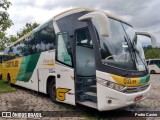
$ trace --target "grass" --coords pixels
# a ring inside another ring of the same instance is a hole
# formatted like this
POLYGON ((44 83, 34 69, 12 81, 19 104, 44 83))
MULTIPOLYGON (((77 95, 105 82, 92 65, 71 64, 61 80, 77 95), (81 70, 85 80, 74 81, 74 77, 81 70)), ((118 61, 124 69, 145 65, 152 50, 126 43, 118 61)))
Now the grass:
POLYGON ((0 80, 0 94, 3 93, 9 92, 13 92, 17 90, 16 89, 10 86, 6 81, 0 80))

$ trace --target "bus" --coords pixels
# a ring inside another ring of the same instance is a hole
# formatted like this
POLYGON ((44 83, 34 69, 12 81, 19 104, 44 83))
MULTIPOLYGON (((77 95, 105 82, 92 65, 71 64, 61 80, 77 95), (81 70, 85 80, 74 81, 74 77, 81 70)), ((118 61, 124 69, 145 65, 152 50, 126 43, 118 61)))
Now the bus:
POLYGON ((160 73, 160 59, 150 59, 146 60, 150 73, 153 74, 160 73))
POLYGON ((150 37, 154 48, 156 45, 156 40, 152 34, 141 32, 135 32, 133 28, 130 24, 118 17, 107 13, 106 12, 89 8, 75 8, 59 14, 55 16, 42 25, 36 28, 18 40, 9 47, 4 50, 4 54, 10 54, 15 56, 15 58, 7 59, 3 64, 5 65, 3 79, 11 83, 33 90, 47 94, 49 94, 50 98, 53 102, 60 102, 76 106, 78 104, 84 105, 102 111, 112 110, 128 106, 144 99, 148 96, 151 85, 149 84, 150 77, 144 56, 144 52, 141 43, 137 39, 137 35, 146 35, 150 37))
POLYGON ((11 55, 3 54, 1 51, 0 56, 0 81, 2 79, 2 75, 4 71, 3 68, 3 64, 2 64, 4 60, 9 58, 10 60, 11 56, 13 59, 13 56, 11 55))
POLYGON ((0 53, 0 81, 2 78, 2 61, 3 53, 0 53))

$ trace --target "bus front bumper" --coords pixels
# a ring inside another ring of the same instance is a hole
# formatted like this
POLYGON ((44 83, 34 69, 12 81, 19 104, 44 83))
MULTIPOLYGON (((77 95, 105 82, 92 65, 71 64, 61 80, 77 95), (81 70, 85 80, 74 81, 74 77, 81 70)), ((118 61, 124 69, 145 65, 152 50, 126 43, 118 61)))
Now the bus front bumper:
POLYGON ((149 87, 143 91, 138 92, 134 93, 125 93, 114 90, 97 83, 97 93, 98 109, 99 111, 103 111, 112 110, 128 106, 137 102, 141 102, 139 101, 146 99, 144 98, 148 97, 150 91, 151 85, 149 85, 149 87))

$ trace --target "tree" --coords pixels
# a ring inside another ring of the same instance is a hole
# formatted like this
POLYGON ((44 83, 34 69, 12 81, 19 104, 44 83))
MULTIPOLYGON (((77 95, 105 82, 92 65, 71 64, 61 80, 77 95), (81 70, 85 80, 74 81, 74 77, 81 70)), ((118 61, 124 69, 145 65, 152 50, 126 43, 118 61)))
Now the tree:
POLYGON ((17 36, 11 35, 10 34, 9 38, 8 38, 11 43, 15 42, 18 38, 17 36))
POLYGON ((156 48, 152 49, 145 50, 145 55, 146 59, 151 59, 160 58, 160 49, 156 48))
POLYGON ((6 47, 10 45, 17 40, 17 37, 13 35, 8 36, 10 37, 4 37, 2 41, 1 39, 0 46, 0 51, 3 51, 5 48, 6 47))
POLYGON ((26 24, 22 29, 21 28, 19 32, 17 32, 17 36, 11 35, 8 37, 5 36, 3 39, 2 41, 1 39, 0 46, 0 51, 4 50, 4 48, 10 45, 21 37, 23 36, 38 26, 39 26, 39 24, 35 22, 33 23, 26 23, 26 24))
POLYGON ((26 34, 35 28, 39 26, 39 24, 35 22, 33 23, 26 23, 26 24, 22 29, 21 28, 19 32, 17 32, 17 37, 19 38, 26 34))
POLYGON ((5 37, 6 32, 5 34, 5 32, 7 29, 8 28, 13 24, 11 20, 9 18, 9 13, 8 15, 7 11, 11 4, 12 3, 7 0, 0 0, 0 10, 1 8, 0 15, 0 40, 4 39, 5 37))

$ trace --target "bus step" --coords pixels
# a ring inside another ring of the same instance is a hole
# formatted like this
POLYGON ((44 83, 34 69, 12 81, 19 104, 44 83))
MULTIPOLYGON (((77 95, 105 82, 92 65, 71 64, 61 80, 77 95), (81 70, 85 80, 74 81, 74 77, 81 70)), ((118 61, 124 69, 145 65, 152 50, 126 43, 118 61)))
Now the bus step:
POLYGON ((89 100, 90 101, 97 103, 97 94, 93 92, 85 92, 84 94, 80 96, 80 100, 83 101, 89 100))
POLYGON ((97 109, 97 103, 91 102, 92 101, 88 101, 80 102, 82 101, 77 101, 77 103, 83 105, 97 109))
POLYGON ((86 92, 83 94, 90 96, 92 96, 97 97, 97 93, 91 92, 86 92))
POLYGON ((85 85, 95 85, 96 84, 96 80, 93 78, 84 78, 84 82, 83 80, 84 84, 85 85))
POLYGON ((96 85, 92 85, 90 86, 85 86, 84 88, 84 92, 92 92, 96 93, 97 92, 96 87, 96 85))

